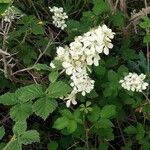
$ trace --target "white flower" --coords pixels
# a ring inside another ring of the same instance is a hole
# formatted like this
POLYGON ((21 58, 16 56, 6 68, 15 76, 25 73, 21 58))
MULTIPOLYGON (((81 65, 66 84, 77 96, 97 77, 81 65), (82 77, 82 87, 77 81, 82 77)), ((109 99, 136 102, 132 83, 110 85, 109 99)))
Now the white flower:
POLYGON ((128 75, 124 77, 124 79, 119 81, 120 84, 121 82, 121 86, 125 89, 130 90, 128 91, 132 91, 135 92, 133 91, 142 92, 144 90, 146 90, 148 85, 150 85, 146 82, 144 82, 144 79, 147 77, 143 74, 141 74, 139 75, 135 73, 129 73, 128 75))
POLYGON ((62 7, 59 8, 54 6, 53 8, 49 7, 51 13, 52 11, 53 15, 52 17, 53 21, 53 24, 57 27, 62 29, 63 31, 67 26, 65 22, 65 21, 68 17, 66 13, 64 11, 62 7))
POLYGON ((67 100, 66 105, 68 107, 70 107, 71 104, 76 105, 77 104, 76 97, 76 91, 73 91, 69 94, 68 95, 66 98, 63 99, 67 100))
POLYGON ((50 67, 54 69, 55 68, 56 68, 54 64, 54 63, 51 62, 50 65, 50 67))
MULTIPOLYGON (((66 74, 70 76, 71 81, 72 81, 70 85, 71 85, 73 89, 76 93, 80 93, 84 96, 88 93, 90 93, 94 88, 94 83, 95 81, 90 78, 88 73, 92 72, 91 71, 89 66, 90 66, 94 65, 98 67, 100 58, 100 54, 103 53, 107 55, 109 54, 109 49, 113 48, 113 43, 112 45, 111 41, 114 37, 114 32, 105 25, 101 26, 97 26, 99 27, 95 29, 92 29, 86 33, 81 36, 76 37, 73 42, 70 43, 69 46, 64 47, 58 47, 57 50, 57 55, 56 59, 60 60, 62 63, 62 65, 65 70, 66 74)), ((70 106, 71 103, 75 104, 75 101, 72 101, 68 100, 67 102, 67 106, 70 106)))

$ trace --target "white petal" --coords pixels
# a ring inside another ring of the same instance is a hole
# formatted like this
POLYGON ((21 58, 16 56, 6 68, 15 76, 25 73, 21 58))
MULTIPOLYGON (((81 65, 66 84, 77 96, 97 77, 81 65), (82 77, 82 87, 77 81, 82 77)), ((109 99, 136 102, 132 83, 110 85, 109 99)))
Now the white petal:
POLYGON ((104 54, 107 55, 109 54, 109 49, 106 47, 104 47, 104 54))
POLYGON ((70 107, 71 101, 69 99, 66 103, 66 106, 69 107, 70 107))

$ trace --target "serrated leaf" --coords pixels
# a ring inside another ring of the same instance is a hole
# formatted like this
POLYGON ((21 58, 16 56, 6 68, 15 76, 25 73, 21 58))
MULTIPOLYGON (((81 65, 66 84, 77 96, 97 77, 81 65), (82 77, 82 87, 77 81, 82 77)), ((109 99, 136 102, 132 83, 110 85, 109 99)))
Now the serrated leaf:
POLYGON ((21 143, 25 145, 34 143, 35 142, 40 142, 40 140, 39 133, 35 130, 29 130, 25 132, 20 136, 20 138, 19 139, 21 143))
POLYGON ((101 118, 101 120, 100 118, 96 124, 97 127, 100 128, 110 128, 114 126, 113 124, 109 119, 101 118))
POLYGON ((43 97, 45 98, 41 98, 36 101, 33 105, 33 110, 36 114, 37 115, 41 117, 45 120, 48 116, 49 114, 53 112, 56 108, 58 104, 57 105, 57 101, 48 97, 43 97))
POLYGON ((116 106, 112 105, 107 105, 103 107, 101 111, 101 117, 104 118, 110 118, 116 114, 116 106))
POLYGON ((93 12, 97 15, 99 15, 106 12, 109 12, 110 10, 109 4, 103 0, 93 0, 94 5, 93 10, 93 12))
POLYGON ((64 82, 60 81, 56 82, 55 82, 51 84, 50 85, 48 89, 47 88, 48 94, 48 96, 52 98, 58 98, 64 96, 71 91, 71 87, 64 82))
POLYGON ((23 121, 20 121, 16 122, 13 128, 13 133, 17 136, 18 136, 25 132, 27 128, 27 123, 24 119, 23 121))
POLYGON ((19 102, 17 98, 14 93, 8 93, 10 92, 6 93, 5 94, 0 96, 0 104, 7 105, 14 105, 18 103, 19 102))
POLYGON ((20 103, 22 104, 18 104, 14 106, 10 109, 10 114, 11 118, 15 121, 20 121, 24 120, 30 116, 32 112, 32 103, 22 103, 24 104, 20 103))
POLYGON ((114 15, 112 16, 110 17, 112 18, 110 18, 114 26, 115 26, 120 28, 124 26, 124 20, 123 13, 120 11, 116 11, 114 15))
POLYGON ((66 128, 69 122, 69 119, 65 117, 61 117, 57 119, 54 123, 53 128, 60 130, 65 128, 65 126, 66 128))
POLYGON ((0 129, 0 141, 2 139, 5 134, 5 130, 3 126, 1 126, 0 129))
POLYGON ((16 97, 22 102, 26 102, 31 100, 35 100, 33 99, 38 98, 44 95, 42 88, 42 86, 38 84, 33 84, 31 85, 19 88, 15 93, 16 97))
POLYGON ((50 82, 52 82, 52 83, 56 81, 58 77, 59 76, 58 71, 53 70, 49 75, 48 77, 50 82))
POLYGON ((73 114, 69 111, 71 110, 65 109, 64 109, 59 112, 63 115, 62 116, 68 117, 66 118, 72 119, 73 118, 73 114))
POLYGON ((20 142, 16 139, 15 139, 12 141, 11 142, 8 146, 6 150, 22 150, 22 146, 20 142))

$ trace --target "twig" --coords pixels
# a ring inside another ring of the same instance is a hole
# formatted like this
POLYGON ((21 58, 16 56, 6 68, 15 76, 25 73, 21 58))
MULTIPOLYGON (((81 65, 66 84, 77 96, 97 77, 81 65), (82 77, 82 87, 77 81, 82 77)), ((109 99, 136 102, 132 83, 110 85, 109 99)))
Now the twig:
POLYGON ((74 147, 79 143, 81 142, 78 142, 80 141, 76 142, 68 148, 66 149, 69 150, 74 147))
MULTIPOLYGON (((52 43, 52 40, 50 39, 44 51, 41 53, 40 54, 33 66, 35 66, 43 55, 45 54, 49 47, 52 43)), ((58 37, 61 32, 61 29, 59 33, 58 33, 54 39, 54 40, 58 37)))

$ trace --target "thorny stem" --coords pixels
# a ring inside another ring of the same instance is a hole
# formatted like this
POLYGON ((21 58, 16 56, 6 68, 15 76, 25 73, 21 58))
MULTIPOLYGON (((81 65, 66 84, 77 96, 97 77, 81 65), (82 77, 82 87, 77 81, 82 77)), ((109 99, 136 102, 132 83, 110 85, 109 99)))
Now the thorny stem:
POLYGON ((7 53, 6 50, 6 48, 7 36, 11 26, 11 22, 5 24, 5 28, 4 25, 4 23, 3 18, 1 24, 3 25, 0 27, 4 27, 3 35, 2 50, 2 51, 6 52, 0 55, 2 55, 2 60, 4 64, 4 74, 6 78, 9 78, 10 74, 9 67, 9 63, 7 62, 7 58, 5 53, 7 53))

